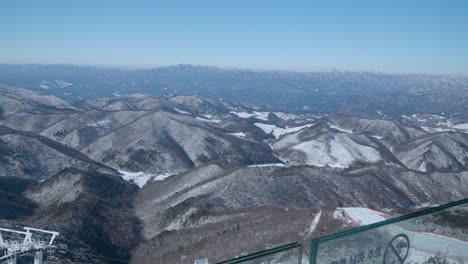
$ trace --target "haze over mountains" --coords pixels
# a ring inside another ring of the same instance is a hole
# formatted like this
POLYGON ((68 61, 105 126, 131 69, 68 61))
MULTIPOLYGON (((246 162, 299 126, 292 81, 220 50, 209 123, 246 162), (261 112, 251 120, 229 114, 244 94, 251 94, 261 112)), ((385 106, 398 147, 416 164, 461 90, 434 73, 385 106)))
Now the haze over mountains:
POLYGON ((379 111, 391 116, 401 115, 407 113, 426 113, 456 115, 467 111, 468 76, 464 75, 398 74, 371 72, 341 72, 337 71, 304 73, 300 72, 270 71, 258 71, 187 65, 180 65, 140 70, 130 70, 64 65, 16 65, 2 64, 0 68, 0 83, 33 90, 42 94, 54 95, 62 99, 73 100, 107 97, 126 94, 143 93, 160 96, 169 94, 196 95, 216 100, 224 99, 233 102, 245 102, 267 104, 297 109, 305 108, 317 112, 334 113, 338 112, 354 114, 358 113, 373 116, 379 111))
POLYGON ((25 224, 59 230, 62 234, 59 241, 72 250, 58 252, 60 259, 50 259, 48 263, 118 263, 98 256, 129 260, 133 263, 191 263, 205 257, 218 261, 266 247, 296 241, 307 244, 312 238, 354 226, 337 214, 336 206, 367 206, 394 214, 401 209, 426 207, 468 197, 468 78, 464 76, 449 76, 338 72, 316 73, 260 72, 182 65, 157 69, 132 71, 56 65, 0 65, 0 126, 0 198, 1 224, 13 226, 25 224), (310 229, 317 216, 316 226, 310 229))

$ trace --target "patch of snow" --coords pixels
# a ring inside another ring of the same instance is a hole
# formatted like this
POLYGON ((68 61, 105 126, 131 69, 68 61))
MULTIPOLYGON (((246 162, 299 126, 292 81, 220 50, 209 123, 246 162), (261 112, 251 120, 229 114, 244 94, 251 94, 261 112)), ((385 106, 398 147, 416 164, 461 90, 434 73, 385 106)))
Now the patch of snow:
POLYGON ((433 129, 426 126, 421 126, 421 128, 426 132, 428 132, 431 133, 435 131, 433 129))
POLYGON ((141 188, 154 176, 143 172, 130 172, 118 170, 124 180, 131 182, 137 185, 141 188))
POLYGON ((296 132, 308 127, 310 127, 314 124, 306 124, 306 125, 294 127, 288 127, 287 125, 282 134, 286 134, 296 132))
POLYGON ((435 131, 440 132, 444 132, 448 131, 455 132, 458 130, 446 128, 433 128, 435 131))
POLYGON ((230 111, 230 113, 234 114, 241 118, 256 118, 258 119, 267 121, 268 119, 269 112, 262 112, 254 111, 253 113, 241 112, 230 111))
POLYGON ((379 211, 364 207, 345 207, 341 208, 337 208, 337 209, 342 210, 344 214, 348 219, 349 220, 357 224, 362 225, 367 225, 387 220, 388 218, 385 214, 385 213, 379 211))
POLYGON ((383 137, 384 136, 371 135, 371 137, 378 139, 382 139, 383 137))
POLYGON ((94 123, 89 123, 85 125, 93 127, 98 127, 103 126, 110 123, 110 120, 100 120, 94 123))
POLYGON ((51 84, 47 81, 44 80, 39 83, 40 84, 39 87, 43 89, 47 89, 51 86, 48 85, 51 84))
POLYGON ((238 116, 238 117, 243 118, 249 118, 254 116, 254 114, 252 114, 244 112, 240 112, 230 111, 230 113, 231 113, 238 116))
POLYGON ((227 133, 230 135, 240 138, 245 138, 246 134, 243 132, 239 132, 237 133, 227 133))
POLYGON ((189 112, 181 110, 177 108, 174 108, 174 110, 181 114, 190 115, 191 115, 189 112))
POLYGON ((62 88, 64 88, 72 85, 73 84, 63 80, 55 80, 56 84, 62 88))
POLYGON ((425 131, 429 133, 444 132, 457 132, 457 130, 456 129, 448 128, 435 127, 421 126, 421 128, 425 131))
POLYGON ((276 136, 273 132, 277 130, 282 130, 282 128, 280 128, 275 125, 260 123, 254 123, 254 125, 262 129, 265 133, 269 134, 272 133, 276 136))
POLYGON ((257 168, 264 167, 286 167, 288 166, 282 163, 271 163, 269 164, 257 164, 247 166, 249 167, 253 167, 257 168))
POLYGON ((429 133, 442 132, 457 132, 457 130, 456 129, 448 128, 433 127, 421 126, 421 128, 425 131, 429 133))
POLYGON ((255 117, 258 119, 264 120, 268 120, 268 118, 269 112, 260 112, 254 111, 255 117))
POLYGON ((468 130, 468 123, 463 123, 465 124, 458 124, 451 127, 462 130, 468 130))
POLYGON ((329 125, 329 127, 340 131, 342 132, 349 133, 353 133, 352 130, 350 130, 344 129, 334 125, 329 125))
POLYGON ((424 118, 419 119, 417 114, 414 114, 411 116, 419 122, 426 122, 427 120, 428 119, 424 118))
POLYGON ((335 210, 333 213, 333 218, 335 219, 344 220, 348 219, 343 215, 343 211, 341 210, 335 210))
POLYGON ((261 123, 255 123, 254 125, 262 129, 265 133, 269 134, 271 133, 276 137, 274 138, 278 138, 283 135, 286 134, 299 131, 307 127, 313 126, 311 125, 313 124, 302 125, 304 126, 292 127, 281 128, 274 125, 267 124, 261 123))
POLYGON ((152 180, 155 181, 161 181, 169 177, 178 174, 176 173, 162 173, 164 174, 155 175, 152 180))
POLYGON ((418 169, 419 171, 426 172, 427 170, 427 166, 425 161, 421 162, 421 163, 418 169))
POLYGON ((116 97, 120 97, 121 96, 118 92, 114 92, 113 95, 116 97))
POLYGON ((433 115, 435 114, 431 115, 433 117, 437 119, 444 119, 446 118, 440 115, 433 115))
POLYGON ((141 188, 145 185, 152 179, 152 181, 161 181, 169 177, 178 174, 176 173, 164 173, 156 175, 144 173, 145 172, 130 172, 119 170, 119 172, 124 180, 131 182, 137 185, 141 188))
POLYGON ((275 115, 281 119, 284 120, 296 119, 297 117, 296 115, 288 113, 280 112, 274 112, 275 115))
POLYGON ((319 213, 316 215, 315 215, 310 227, 309 232, 309 234, 312 234, 315 230, 319 222, 321 215, 322 212, 320 210, 319 213))
POLYGON ((213 119, 208 119, 200 117, 196 117, 196 119, 201 121, 213 123, 218 123, 222 122, 221 120, 213 119))

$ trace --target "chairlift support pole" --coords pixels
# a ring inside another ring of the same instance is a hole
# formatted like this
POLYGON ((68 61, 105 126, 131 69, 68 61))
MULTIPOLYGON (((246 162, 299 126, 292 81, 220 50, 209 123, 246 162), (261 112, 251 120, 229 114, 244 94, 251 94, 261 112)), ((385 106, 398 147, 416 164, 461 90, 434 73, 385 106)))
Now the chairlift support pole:
POLYGON ((3 228, 0 228, 0 249, 2 248, 6 249, 7 252, 5 256, 0 256, 0 263, 6 262, 8 264, 17 264, 17 257, 25 254, 29 254, 34 252, 34 264, 43 264, 43 251, 49 248, 53 248, 52 245, 59 233, 57 232, 27 227, 23 227, 25 231, 21 231, 3 228), (25 235, 22 243, 9 243, 4 240, 2 236, 2 232, 12 233, 21 235, 25 235), (33 233, 43 233, 51 235, 51 237, 47 244, 41 243, 33 240, 33 233))

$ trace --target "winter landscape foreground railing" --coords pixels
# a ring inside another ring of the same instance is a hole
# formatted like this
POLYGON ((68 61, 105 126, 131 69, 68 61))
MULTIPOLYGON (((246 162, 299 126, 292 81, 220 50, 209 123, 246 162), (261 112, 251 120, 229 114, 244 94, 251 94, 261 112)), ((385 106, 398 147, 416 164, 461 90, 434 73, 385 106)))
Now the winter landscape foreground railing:
MULTIPOLYGON (((373 224, 318 238, 312 241, 310 256, 310 264, 366 264, 370 263, 391 264, 468 264, 468 198, 459 201, 401 216, 373 224)), ((262 251, 245 256, 221 262, 215 264, 302 264, 307 264, 302 259, 302 247, 298 242, 262 251)))
POLYGON ((459 201, 409 214, 384 221, 319 238, 312 241, 310 259, 310 264, 357 264, 378 263, 388 264, 392 263, 399 264, 409 263, 416 264, 428 263, 455 264, 468 263, 468 198, 459 201))

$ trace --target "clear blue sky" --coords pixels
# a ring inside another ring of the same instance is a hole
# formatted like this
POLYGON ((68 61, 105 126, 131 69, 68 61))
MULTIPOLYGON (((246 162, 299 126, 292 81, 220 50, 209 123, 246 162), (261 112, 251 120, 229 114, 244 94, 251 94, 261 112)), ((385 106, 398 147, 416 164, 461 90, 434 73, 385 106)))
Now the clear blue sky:
POLYGON ((334 69, 375 70, 398 72, 468 73, 468 1, 444 0, 434 1, 428 0, 318 1, 309 0, 299 1, 288 0, 276 1, 247 0, 185 1, 172 0, 162 1, 78 0, 74 1, 22 0, 1 0, 0 5, 0 63, 56 63, 127 66, 159 66, 182 63, 262 69, 309 70, 334 69))

